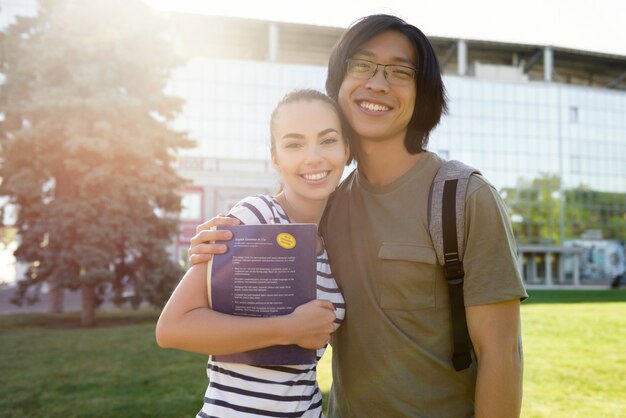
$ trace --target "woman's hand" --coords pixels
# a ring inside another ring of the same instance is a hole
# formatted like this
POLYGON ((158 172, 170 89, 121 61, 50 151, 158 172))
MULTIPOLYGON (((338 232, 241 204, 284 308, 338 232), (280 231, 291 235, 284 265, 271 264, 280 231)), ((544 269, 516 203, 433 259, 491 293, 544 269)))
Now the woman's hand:
POLYGON ((287 327, 286 334, 291 336, 289 343, 294 344, 307 349, 315 349, 322 348, 327 344, 334 329, 334 322, 336 318, 334 305, 329 300, 313 300, 296 308, 292 313, 285 316, 287 327))
POLYGON ((199 225, 196 229, 196 234, 191 240, 188 255, 189 261, 191 265, 207 262, 212 258, 213 254, 222 254, 226 252, 228 248, 226 244, 219 242, 232 239, 232 232, 224 230, 215 230, 219 226, 231 226, 240 224, 239 220, 231 217, 227 217, 220 213, 215 217, 204 223, 199 225))

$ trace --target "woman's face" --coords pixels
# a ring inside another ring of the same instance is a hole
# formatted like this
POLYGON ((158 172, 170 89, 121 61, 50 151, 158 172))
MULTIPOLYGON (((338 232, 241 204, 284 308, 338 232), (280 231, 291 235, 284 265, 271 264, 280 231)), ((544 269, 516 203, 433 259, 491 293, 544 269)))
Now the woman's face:
MULTIPOLYGON (((347 120, 358 136, 361 141, 381 142, 387 140, 396 140, 403 141, 407 131, 408 125, 413 115, 416 97, 415 81, 411 80, 403 85, 392 84, 385 78, 383 68, 379 66, 373 77, 366 79, 347 74, 342 82, 338 95, 338 102, 347 120)), ((394 64, 415 68, 416 56, 412 45, 407 37, 401 33, 393 30, 387 30, 372 38, 361 46, 351 59, 365 60, 379 64, 394 64)))
POLYGON ((339 118, 332 106, 319 100, 283 104, 279 109, 274 120, 273 129, 273 138, 275 149, 272 159, 274 165, 280 175, 285 192, 292 196, 312 200, 325 200, 336 187, 339 181, 348 158, 349 152, 347 144, 343 137, 339 118))

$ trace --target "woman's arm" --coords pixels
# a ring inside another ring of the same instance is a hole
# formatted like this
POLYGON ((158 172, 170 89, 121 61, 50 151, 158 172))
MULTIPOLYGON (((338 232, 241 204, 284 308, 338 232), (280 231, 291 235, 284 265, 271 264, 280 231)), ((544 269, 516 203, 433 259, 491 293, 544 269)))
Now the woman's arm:
POLYGON ((293 313, 283 316, 267 318, 256 318, 235 316, 219 313, 209 308, 208 304, 206 276, 208 263, 201 263, 193 266, 188 270, 168 301, 160 316, 156 328, 156 338, 159 346, 165 348, 174 348, 209 355, 229 354, 276 345, 296 344, 304 348, 315 349, 323 347, 333 331, 333 323, 335 319, 334 306, 328 301, 314 300, 298 307, 293 313))

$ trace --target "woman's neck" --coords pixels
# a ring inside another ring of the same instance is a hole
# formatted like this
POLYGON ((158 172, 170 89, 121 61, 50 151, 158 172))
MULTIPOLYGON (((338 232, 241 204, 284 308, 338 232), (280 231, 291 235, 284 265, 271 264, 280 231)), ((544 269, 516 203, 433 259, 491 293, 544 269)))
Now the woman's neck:
POLYGON ((276 198, 288 216, 292 223, 313 223, 318 225, 322 216, 326 205, 327 199, 319 200, 310 200, 293 193, 291 193, 287 190, 284 190, 276 196, 276 198))

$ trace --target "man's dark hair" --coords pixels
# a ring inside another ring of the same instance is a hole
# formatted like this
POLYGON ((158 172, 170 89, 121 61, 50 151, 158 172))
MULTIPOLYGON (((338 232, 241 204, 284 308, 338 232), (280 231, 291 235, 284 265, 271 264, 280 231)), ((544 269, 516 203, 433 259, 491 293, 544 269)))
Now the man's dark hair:
MULTIPOLYGON (((416 57, 416 98, 413 115, 409 123, 405 143, 405 147, 409 153, 414 154, 421 152, 427 145, 430 133, 439 122, 442 114, 447 113, 446 94, 438 61, 432 46, 426 36, 416 27, 395 16, 379 14, 367 16, 355 22, 342 36, 331 52, 328 68, 328 74, 326 84, 326 90, 329 96, 338 102, 338 94, 342 83, 346 75, 347 64, 346 60, 355 55, 363 44, 385 31, 394 30, 406 36, 414 48, 416 57)), ((351 129, 349 137, 356 138, 351 129)))

